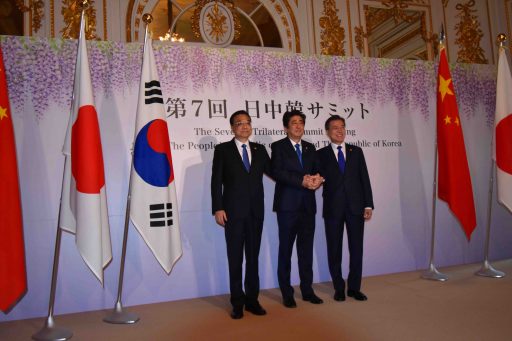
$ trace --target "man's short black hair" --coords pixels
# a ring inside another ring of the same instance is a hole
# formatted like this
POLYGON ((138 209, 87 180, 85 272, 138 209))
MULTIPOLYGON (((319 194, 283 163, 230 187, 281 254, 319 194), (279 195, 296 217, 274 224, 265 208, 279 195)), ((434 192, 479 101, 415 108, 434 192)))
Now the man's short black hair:
POLYGON ((303 120, 304 123, 306 123, 306 115, 301 112, 302 111, 296 110, 292 110, 290 111, 286 111, 283 116, 283 126, 287 128, 288 128, 289 121, 290 121, 293 116, 300 116, 303 120))
POLYGON ((346 123, 344 118, 338 115, 332 115, 326 120, 325 125, 325 129, 326 131, 329 130, 330 123, 333 121, 339 120, 343 122, 344 126, 346 123))
POLYGON ((231 126, 232 124, 233 126, 235 117, 241 115, 245 115, 249 117, 249 121, 251 120, 248 112, 244 110, 238 110, 231 115, 229 121, 231 126))

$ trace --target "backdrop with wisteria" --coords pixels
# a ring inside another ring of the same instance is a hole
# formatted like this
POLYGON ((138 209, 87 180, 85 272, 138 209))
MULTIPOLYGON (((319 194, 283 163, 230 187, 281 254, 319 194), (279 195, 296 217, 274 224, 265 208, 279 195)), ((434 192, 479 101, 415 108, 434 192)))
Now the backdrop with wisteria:
MULTIPOLYGON (((136 230, 130 225, 126 263, 123 302, 125 306, 228 293, 229 289, 224 231, 216 225, 211 214, 210 177, 214 145, 231 139, 228 116, 237 109, 247 109, 252 117, 254 133, 252 140, 264 143, 270 152, 270 144, 283 136, 281 114, 291 107, 301 109, 307 116, 305 139, 321 147, 327 142, 322 126, 329 115, 337 113, 347 119, 348 141, 362 146, 366 156, 374 194, 375 212, 365 231, 364 276, 427 268, 430 252, 435 145, 436 66, 432 62, 310 56, 246 50, 216 49, 155 43, 155 53, 166 106, 179 204, 183 254, 169 277, 165 274, 136 230)), ((0 315, 0 321, 46 315, 47 310, 64 158, 61 152, 69 115, 77 41, 0 37, 4 56, 15 129, 22 199, 28 280, 28 293, 9 315, 0 315)), ((74 243, 74 235, 63 234, 55 310, 57 314, 113 307, 116 296, 137 100, 143 45, 136 43, 88 42, 90 65, 103 145, 110 224, 114 259, 106 269, 104 289, 84 264, 74 243)), ((469 243, 444 202, 437 201, 436 263, 439 267, 478 262, 483 259, 491 157, 491 143, 495 98, 495 67, 482 65, 452 65, 452 75, 460 110, 474 191, 478 225, 469 243)), ((266 211, 260 258, 261 288, 276 288, 278 237, 276 217, 271 209, 274 191, 273 180, 264 178, 266 211)), ((512 257, 512 218, 493 198, 493 210, 490 259, 495 260, 512 257)), ((318 213, 314 249, 314 282, 329 281, 323 223, 318 213)), ((299 283, 295 259, 292 270, 292 283, 299 283)), ((319 213, 322 205, 320 188, 317 192, 319 213)), ((349 259, 345 246, 344 263, 349 259)))

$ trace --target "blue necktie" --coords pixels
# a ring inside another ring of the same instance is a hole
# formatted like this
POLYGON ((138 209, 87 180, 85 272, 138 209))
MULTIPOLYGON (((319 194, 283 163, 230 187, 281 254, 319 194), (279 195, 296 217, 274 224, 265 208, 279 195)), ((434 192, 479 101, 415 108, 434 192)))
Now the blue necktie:
POLYGON ((300 163, 303 168, 302 155, 300 148, 300 144, 295 144, 296 153, 297 153, 299 160, 300 163))
POLYGON ((250 165, 248 153, 246 147, 247 147, 246 144, 242 144, 243 151, 242 152, 242 160, 247 171, 248 173, 250 170, 250 165))
POLYGON ((345 160, 344 155, 342 150, 342 146, 339 146, 337 147, 338 151, 338 163, 340 172, 343 174, 345 169, 345 160))

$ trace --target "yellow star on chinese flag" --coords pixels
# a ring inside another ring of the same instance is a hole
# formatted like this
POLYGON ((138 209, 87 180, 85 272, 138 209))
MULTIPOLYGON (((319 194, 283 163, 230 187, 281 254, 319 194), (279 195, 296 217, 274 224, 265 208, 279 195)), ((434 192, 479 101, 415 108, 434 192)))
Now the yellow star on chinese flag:
POLYGON ((450 124, 451 122, 451 118, 447 115, 444 119, 445 124, 450 124))
POLYGON ((6 118, 8 117, 7 112, 7 108, 4 108, 0 106, 0 120, 4 119, 2 118, 6 118))
POLYGON ((446 95, 446 94, 453 95, 455 95, 454 94, 450 88, 449 85, 451 84, 452 80, 453 79, 449 78, 445 80, 443 76, 439 75, 439 91, 441 94, 442 100, 443 102, 446 95))
POLYGON ((455 123, 458 127, 460 124, 460 122, 458 116, 457 118, 456 116, 454 124, 455 123))

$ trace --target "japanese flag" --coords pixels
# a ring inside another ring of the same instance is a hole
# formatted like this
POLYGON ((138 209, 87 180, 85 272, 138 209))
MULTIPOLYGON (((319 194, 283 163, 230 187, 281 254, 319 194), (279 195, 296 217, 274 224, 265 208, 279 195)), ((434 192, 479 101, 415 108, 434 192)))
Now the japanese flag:
POLYGON ((101 283, 103 284, 103 270, 112 259, 104 170, 104 166, 98 118, 94 103, 85 36, 84 21, 82 18, 75 71, 75 77, 72 106, 63 152, 66 158, 62 192, 62 197, 60 215, 60 228, 76 235, 76 245, 84 261, 101 283))

